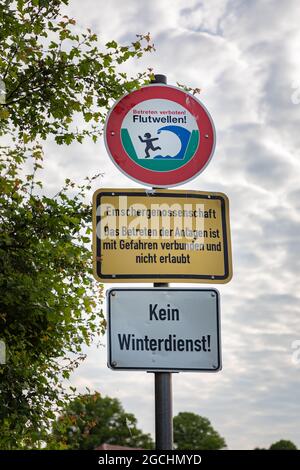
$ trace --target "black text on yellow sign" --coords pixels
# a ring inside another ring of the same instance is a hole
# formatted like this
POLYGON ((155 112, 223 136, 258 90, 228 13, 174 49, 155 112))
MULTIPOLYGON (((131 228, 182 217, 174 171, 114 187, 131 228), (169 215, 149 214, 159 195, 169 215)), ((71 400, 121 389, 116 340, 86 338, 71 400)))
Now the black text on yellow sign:
POLYGON ((113 189, 100 189, 95 192, 93 202, 93 239, 94 273, 97 280, 104 282, 177 282, 226 283, 232 278, 232 266, 228 198, 225 194, 193 191, 171 190, 113 189))

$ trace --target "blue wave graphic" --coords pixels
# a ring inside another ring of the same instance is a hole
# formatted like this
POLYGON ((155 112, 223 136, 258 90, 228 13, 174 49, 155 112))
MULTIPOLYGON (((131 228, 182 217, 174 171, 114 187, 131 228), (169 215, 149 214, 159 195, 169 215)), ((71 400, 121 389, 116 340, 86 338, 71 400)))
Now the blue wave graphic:
POLYGON ((160 128, 157 132, 158 134, 163 131, 166 131, 174 133, 180 140, 181 144, 181 148, 177 155, 173 156, 168 155, 162 156, 164 155, 158 155, 153 158, 153 159, 157 160, 162 159, 183 160, 188 144, 190 138, 191 132, 184 128, 179 126, 175 126, 169 125, 171 126, 165 126, 160 128))

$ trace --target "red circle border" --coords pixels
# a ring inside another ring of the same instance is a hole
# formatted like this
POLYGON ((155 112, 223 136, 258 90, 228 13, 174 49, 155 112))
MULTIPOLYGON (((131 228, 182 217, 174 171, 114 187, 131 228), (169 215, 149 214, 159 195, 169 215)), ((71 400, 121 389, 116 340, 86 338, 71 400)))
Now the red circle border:
POLYGON ((191 95, 178 88, 165 85, 149 85, 123 96, 112 108, 107 118, 104 134, 107 151, 118 168, 124 173, 131 178, 142 183, 152 186, 166 187, 181 184, 191 179, 201 172, 208 163, 212 155, 215 144, 215 130, 211 119, 208 113, 202 104, 191 95), (124 118, 131 109, 142 102, 151 99, 164 99, 176 102, 189 111, 195 119, 200 133, 200 142, 196 152, 192 159, 180 168, 166 172, 162 172, 146 169, 138 165, 128 156, 123 147, 121 140, 121 126, 124 118))

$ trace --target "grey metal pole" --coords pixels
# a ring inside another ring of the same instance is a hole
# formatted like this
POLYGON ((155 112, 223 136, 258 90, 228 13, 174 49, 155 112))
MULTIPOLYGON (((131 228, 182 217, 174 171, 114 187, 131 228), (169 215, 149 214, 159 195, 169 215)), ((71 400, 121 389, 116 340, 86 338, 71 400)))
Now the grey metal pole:
MULTIPOLYGON (((156 450, 173 450, 173 423, 172 400, 172 374, 169 372, 154 372, 155 380, 155 430, 156 450)), ((167 77, 164 75, 154 75, 154 78, 151 83, 158 83, 167 84, 167 77)), ((168 287, 169 283, 154 283, 154 287, 168 287)))
MULTIPOLYGON (((168 372, 155 372, 155 426, 156 446, 156 450, 171 450, 173 447, 173 427, 172 404, 172 374, 168 372)), ((164 75, 155 75, 151 83, 158 83, 167 84, 167 77, 164 75)), ((154 287, 168 287, 168 283, 154 283, 154 287)))
POLYGON ((158 83, 167 84, 167 77, 164 75, 160 74, 156 74, 155 73, 153 81, 152 79, 151 82, 152 83, 158 83))
MULTIPOLYGON (((172 395, 172 373, 168 372, 155 372, 155 432, 156 450, 173 450, 173 428, 172 395)), ((154 287, 169 287, 168 283, 154 283, 154 287)))

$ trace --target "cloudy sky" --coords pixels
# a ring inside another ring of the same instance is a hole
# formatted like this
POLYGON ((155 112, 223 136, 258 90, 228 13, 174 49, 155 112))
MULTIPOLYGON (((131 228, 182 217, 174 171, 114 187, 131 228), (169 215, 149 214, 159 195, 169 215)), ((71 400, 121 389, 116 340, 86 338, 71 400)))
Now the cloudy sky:
MULTIPOLYGON (((207 417, 226 440, 229 448, 251 449, 256 446, 264 447, 281 438, 290 439, 300 447, 300 386, 300 354, 298 364, 294 341, 300 340, 300 317, 298 283, 300 263, 300 186, 300 134, 299 130, 300 100, 299 29, 300 5, 298 0, 211 0, 207 1, 187 0, 109 0, 71 0, 66 12, 77 19, 81 27, 91 27, 105 44, 106 40, 115 39, 125 44, 135 39, 135 34, 150 31, 157 51, 141 60, 128 63, 127 70, 132 74, 151 66, 155 73, 167 74, 169 84, 184 83, 202 90, 199 97, 211 113, 217 130, 217 146, 214 156, 206 170, 192 182, 177 188, 225 192, 230 199, 234 276, 230 284, 221 286, 223 371, 216 374, 179 373, 174 375, 174 412, 191 411, 207 417)), ((137 416, 139 425, 144 431, 154 433, 154 414, 153 375, 142 372, 114 372, 107 369, 105 348, 87 350, 87 359, 71 380, 83 391, 85 386, 119 398, 126 409, 137 416)), ((65 149, 48 144, 46 164, 49 191, 54 191, 67 176, 79 181, 84 174, 103 171, 102 187, 139 187, 116 169, 107 155, 102 142, 96 145, 87 142, 83 145, 75 144, 65 149)))

